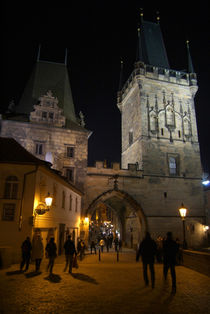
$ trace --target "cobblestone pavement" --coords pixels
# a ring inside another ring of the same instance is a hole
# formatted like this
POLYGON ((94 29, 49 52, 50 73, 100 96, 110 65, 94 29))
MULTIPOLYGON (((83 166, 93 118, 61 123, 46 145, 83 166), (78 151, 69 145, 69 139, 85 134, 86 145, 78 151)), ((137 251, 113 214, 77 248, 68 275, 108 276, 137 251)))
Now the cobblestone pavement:
POLYGON ((19 265, 13 265, 8 269, 0 270, 0 313, 4 313, 8 314, 15 313, 80 313, 84 314, 89 313, 108 314, 117 313, 182 313, 186 314, 197 313, 210 313, 210 278, 204 275, 182 266, 176 266, 177 280, 177 294, 171 295, 171 280, 169 275, 167 282, 164 282, 162 276, 162 264, 155 264, 156 278, 155 288, 145 287, 142 274, 142 262, 135 263, 135 253, 128 250, 119 254, 119 262, 117 262, 116 253, 101 253, 101 261, 99 261, 98 255, 87 255, 83 261, 79 262, 79 269, 73 269, 73 275, 63 271, 65 262, 63 256, 57 258, 54 268, 54 274, 51 278, 46 271, 46 260, 42 261, 40 274, 34 274, 34 264, 30 265, 29 271, 25 273, 19 273, 18 268, 19 265))

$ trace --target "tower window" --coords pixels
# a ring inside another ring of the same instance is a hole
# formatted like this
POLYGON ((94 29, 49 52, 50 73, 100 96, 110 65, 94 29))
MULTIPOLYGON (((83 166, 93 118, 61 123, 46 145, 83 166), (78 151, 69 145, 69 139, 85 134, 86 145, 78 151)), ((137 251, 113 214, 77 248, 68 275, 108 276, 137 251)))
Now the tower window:
POLYGON ((178 137, 181 138, 181 131, 179 129, 178 133, 178 137))
POLYGON ((129 145, 132 145, 133 141, 133 133, 131 130, 129 133, 129 145))
POLYGON ((41 143, 36 143, 35 150, 36 155, 43 155, 43 144, 41 143))
POLYGON ((67 147, 67 152, 66 150, 67 157, 72 158, 74 157, 74 147, 69 147, 71 146, 67 147))
POLYGON ((164 135, 164 131, 162 127, 161 129, 161 135, 163 136, 164 135))
POLYGON ((178 175, 179 172, 178 165, 179 156, 178 155, 174 155, 170 154, 168 157, 168 163, 169 171, 169 175, 175 176, 173 175, 178 175))
POLYGON ((66 171, 66 176, 68 181, 73 182, 74 180, 74 168, 67 168, 66 171))

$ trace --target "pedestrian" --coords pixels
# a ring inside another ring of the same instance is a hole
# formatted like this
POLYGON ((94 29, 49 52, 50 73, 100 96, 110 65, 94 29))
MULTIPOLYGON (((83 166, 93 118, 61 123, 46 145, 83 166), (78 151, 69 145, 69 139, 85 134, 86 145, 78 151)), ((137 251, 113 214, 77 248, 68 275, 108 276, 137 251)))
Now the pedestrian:
POLYGON ((74 254, 77 255, 74 242, 72 240, 70 235, 68 235, 68 237, 65 243, 64 244, 65 254, 66 260, 66 264, 64 270, 65 271, 66 271, 68 266, 69 266, 69 273, 72 273, 73 260, 74 254))
POLYGON ((25 264, 25 270, 23 271, 27 271, 28 270, 31 256, 32 245, 31 244, 30 237, 27 237, 23 242, 21 246, 22 256, 22 260, 20 266, 20 268, 21 272, 25 264))
POLYGON ((106 236, 105 241, 107 252, 109 252, 110 243, 109 242, 109 237, 107 237, 106 236))
POLYGON ((119 243, 118 237, 116 236, 114 240, 115 250, 115 252, 117 252, 119 243))
POLYGON ((35 269, 37 273, 40 269, 41 262, 43 257, 44 250, 42 241, 41 236, 40 234, 35 234, 33 238, 32 245, 32 260, 35 260, 35 269))
POLYGON ((47 272, 48 270, 49 268, 50 270, 50 274, 52 274, 52 272, 54 264, 55 259, 57 256, 57 247, 55 242, 54 241, 54 237, 51 237, 50 240, 46 246, 45 251, 46 249, 46 254, 49 259, 49 262, 47 268, 47 272))
POLYGON ((176 242, 174 241, 172 236, 172 232, 168 232, 167 235, 166 239, 163 243, 163 271, 165 281, 167 278, 168 269, 170 268, 171 275, 172 281, 172 293, 176 293, 176 274, 175 270, 176 260, 178 250, 178 246, 176 242))
POLYGON ((91 242, 91 253, 92 255, 92 250, 94 250, 96 255, 96 248, 95 242, 93 239, 91 242))
POLYGON ((155 256, 157 252, 157 248, 156 243, 151 237, 149 232, 146 232, 146 233, 145 237, 141 243, 137 252, 136 259, 136 261, 138 261, 140 257, 141 256, 142 256, 143 268, 143 275, 146 287, 147 285, 148 287, 149 283, 147 271, 147 267, 149 264, 149 266, 151 277, 152 288, 154 288, 155 282, 155 275, 154 266, 155 256))
POLYGON ((119 251, 122 252, 122 241, 123 240, 119 239, 119 251))
POLYGON ((103 253, 103 248, 105 244, 105 242, 103 238, 102 238, 99 243, 99 244, 101 248, 101 252, 103 253))

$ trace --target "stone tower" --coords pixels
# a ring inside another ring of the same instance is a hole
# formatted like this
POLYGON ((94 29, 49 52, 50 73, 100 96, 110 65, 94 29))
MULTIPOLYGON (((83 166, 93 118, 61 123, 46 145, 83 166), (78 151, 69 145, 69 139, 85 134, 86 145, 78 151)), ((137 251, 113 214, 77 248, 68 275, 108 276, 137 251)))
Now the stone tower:
POLYGON ((194 98, 198 88, 197 83, 190 56, 188 43, 187 42, 188 62, 188 73, 183 72, 170 69, 159 23, 153 23, 144 21, 142 16, 141 25, 141 30, 138 28, 138 59, 131 75, 121 90, 118 94, 118 101, 117 105, 121 112, 122 120, 122 153, 121 158, 122 168, 127 169, 129 164, 137 164, 138 168, 146 175, 185 177, 201 177, 201 165, 194 104, 194 98))
POLYGON ((75 184, 79 188, 83 190, 84 182, 86 176, 88 149, 88 138, 91 132, 84 128, 84 122, 82 112, 79 119, 76 117, 69 79, 66 61, 67 57, 66 54, 65 63, 58 63, 40 60, 38 53, 37 61, 18 105, 10 112, 4 116, 0 123, 0 135, 3 137, 11 137, 15 139, 30 152, 40 159, 50 162, 53 169, 57 170, 71 182, 75 184))

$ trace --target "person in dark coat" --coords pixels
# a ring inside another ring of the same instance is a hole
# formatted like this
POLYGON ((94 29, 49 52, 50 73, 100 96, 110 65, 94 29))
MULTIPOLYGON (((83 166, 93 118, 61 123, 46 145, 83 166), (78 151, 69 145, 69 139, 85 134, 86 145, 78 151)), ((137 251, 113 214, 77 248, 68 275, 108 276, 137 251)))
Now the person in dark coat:
POLYGON ((155 256, 157 253, 157 247, 156 243, 151 237, 149 232, 147 232, 145 236, 145 237, 141 243, 137 252, 136 259, 136 261, 138 261, 140 257, 141 256, 142 256, 143 268, 143 275, 146 286, 148 286, 149 283, 147 271, 147 266, 149 265, 151 276, 152 288, 154 288, 155 280, 155 275, 154 266, 155 256))
POLYGON ((95 242, 93 239, 91 242, 91 253, 92 255, 92 251, 93 249, 96 255, 96 247, 95 242))
POLYGON ((21 246, 22 256, 22 260, 20 266, 20 268, 21 272, 25 264, 25 271, 27 271, 28 270, 31 256, 31 252, 32 248, 31 242, 29 237, 27 237, 26 240, 24 240, 21 246))
POLYGON ((55 259, 57 256, 57 247, 55 241, 54 243, 54 238, 52 237, 49 242, 46 246, 46 252, 48 259, 49 257, 49 262, 47 268, 47 270, 50 269, 50 274, 52 274, 52 272, 54 264, 55 259))
POLYGON ((71 236, 69 234, 68 237, 65 243, 64 244, 65 254, 66 260, 66 264, 64 270, 65 272, 69 264, 69 273, 72 273, 73 260, 74 254, 77 255, 74 242, 71 240, 71 236))
POLYGON ((176 242, 174 241, 172 236, 172 232, 168 232, 167 235, 166 239, 163 243, 163 270, 165 281, 167 278, 168 269, 170 268, 171 275, 172 279, 172 293, 176 293, 176 274, 175 270, 176 260, 178 250, 178 246, 176 242))

